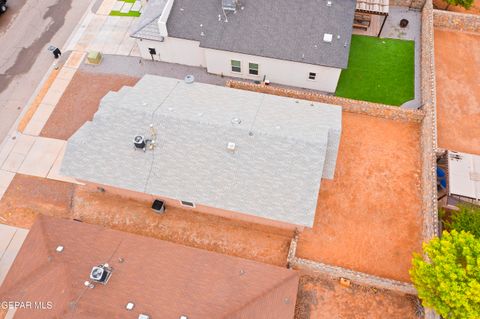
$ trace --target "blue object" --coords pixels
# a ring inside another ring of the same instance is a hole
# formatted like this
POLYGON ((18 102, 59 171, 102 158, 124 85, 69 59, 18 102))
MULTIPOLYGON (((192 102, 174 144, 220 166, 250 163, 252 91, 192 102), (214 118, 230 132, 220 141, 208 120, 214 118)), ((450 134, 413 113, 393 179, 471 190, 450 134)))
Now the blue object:
POLYGON ((437 167, 436 171, 437 173, 437 179, 439 182, 440 186, 444 189, 446 189, 447 186, 446 175, 445 171, 441 168, 437 167))

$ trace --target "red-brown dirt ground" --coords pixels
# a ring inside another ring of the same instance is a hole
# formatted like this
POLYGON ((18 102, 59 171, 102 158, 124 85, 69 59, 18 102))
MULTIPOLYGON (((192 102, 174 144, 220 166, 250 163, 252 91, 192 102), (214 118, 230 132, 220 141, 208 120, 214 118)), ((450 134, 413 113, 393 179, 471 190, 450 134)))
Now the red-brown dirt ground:
POLYGON ((139 78, 129 76, 106 74, 102 74, 77 71, 71 81, 40 134, 41 136, 66 140, 82 126, 87 121, 91 120, 98 109, 99 101, 110 91, 118 91, 121 87, 135 85, 139 78))
POLYGON ((436 29, 434 33, 435 39, 435 55, 437 98, 437 114, 438 146, 445 149, 476 154, 480 155, 480 35, 436 29))
POLYGON ((406 123, 352 113, 343 112, 342 133, 334 180, 322 180, 313 230, 305 230, 300 236, 297 254, 301 257, 398 280, 409 281, 409 271, 412 253, 421 251, 422 229, 420 174, 420 128, 418 123, 406 123))

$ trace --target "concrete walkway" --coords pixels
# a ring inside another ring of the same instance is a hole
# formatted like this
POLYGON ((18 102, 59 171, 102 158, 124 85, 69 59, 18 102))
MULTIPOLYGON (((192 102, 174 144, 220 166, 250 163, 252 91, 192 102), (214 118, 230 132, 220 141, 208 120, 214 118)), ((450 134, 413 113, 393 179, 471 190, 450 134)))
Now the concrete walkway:
POLYGON ((78 51, 99 51, 103 54, 111 54, 140 56, 140 52, 136 43, 135 39, 130 37, 130 30, 136 22, 138 18, 134 17, 120 16, 109 16, 112 9, 118 1, 114 0, 104 0, 100 5, 96 13, 91 12, 85 17, 77 31, 73 36, 73 40, 67 49, 78 51))
POLYGON ((28 230, 21 228, 0 224, 0 285, 2 284, 26 237, 28 233, 28 230))

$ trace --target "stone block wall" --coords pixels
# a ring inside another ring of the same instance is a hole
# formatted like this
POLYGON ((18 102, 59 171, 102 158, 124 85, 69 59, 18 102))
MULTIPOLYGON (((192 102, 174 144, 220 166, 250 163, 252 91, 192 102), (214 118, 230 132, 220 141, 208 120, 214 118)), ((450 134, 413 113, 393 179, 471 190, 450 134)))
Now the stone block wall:
POLYGON ((354 100, 310 91, 305 91, 281 87, 272 85, 256 84, 252 82, 247 82, 234 80, 230 80, 226 84, 228 87, 281 96, 324 103, 337 105, 341 106, 344 111, 363 114, 372 116, 401 121, 421 122, 424 116, 424 112, 420 110, 407 109, 363 101, 354 100))
MULTIPOLYGON (((431 0, 427 0, 422 11, 421 38, 421 79, 422 101, 422 108, 425 112, 425 117, 422 122, 421 133, 422 167, 422 189, 423 205, 422 209, 423 217, 423 238, 425 242, 439 234, 436 177, 436 160, 437 138, 436 113, 436 96, 435 75, 434 52, 434 37, 433 6, 431 0)), ((438 319, 441 317, 431 309, 425 309, 425 319, 438 319)))
POLYGON ((422 108, 425 112, 425 117, 422 122, 421 132, 422 166, 422 186, 424 227, 423 234, 424 242, 438 235, 437 191, 436 186, 436 160, 437 138, 436 115, 436 95, 435 76, 434 53, 433 16, 433 6, 431 1, 428 1, 424 7, 422 14, 422 21, 421 32, 422 36, 421 43, 421 78, 422 100, 422 108))
POLYGON ((441 10, 433 10, 433 21, 434 27, 441 28, 445 28, 453 30, 467 32, 480 33, 480 15, 467 14, 441 10))
POLYGON ((390 0, 389 3, 390 6, 411 7, 410 8, 418 9, 422 9, 426 1, 427 0, 390 0))

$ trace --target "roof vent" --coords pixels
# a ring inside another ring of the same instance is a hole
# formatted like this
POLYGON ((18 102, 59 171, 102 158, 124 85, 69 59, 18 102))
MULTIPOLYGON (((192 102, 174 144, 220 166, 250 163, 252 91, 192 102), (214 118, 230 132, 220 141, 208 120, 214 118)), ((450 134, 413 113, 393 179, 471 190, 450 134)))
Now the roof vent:
POLYGON ((150 319, 150 316, 145 314, 139 314, 138 319, 150 319))
POLYGON ((327 1, 327 6, 330 7, 332 6, 332 1, 327 1))
POLYGON ((145 150, 146 144, 144 136, 140 135, 138 135, 134 137, 134 145, 136 149, 140 149, 145 150))
POLYGON ((130 311, 134 309, 135 305, 133 302, 128 302, 125 307, 128 311, 130 311))
POLYGON ((227 150, 231 152, 234 152, 236 148, 236 144, 232 142, 228 142, 227 146, 227 150))
POLYGON ((333 35, 328 33, 325 33, 323 37, 323 41, 326 42, 331 43, 333 38, 333 35))
POLYGON ((112 270, 107 263, 101 265, 93 267, 90 274, 90 279, 95 282, 106 284, 111 276, 112 270))
POLYGON ((237 8, 237 0, 222 0, 222 8, 224 12, 235 12, 237 8))
POLYGON ((231 121, 231 123, 236 125, 241 124, 241 119, 234 117, 236 118, 232 118, 231 121))
POLYGON ((195 80, 194 76, 192 75, 186 75, 184 79, 185 83, 190 84, 194 82, 195 80))
POLYGON ((56 247, 56 252, 59 253, 63 252, 64 248, 64 246, 60 245, 56 247))
POLYGON ((178 318, 181 319, 188 319, 188 317, 184 315, 182 315, 178 318))

